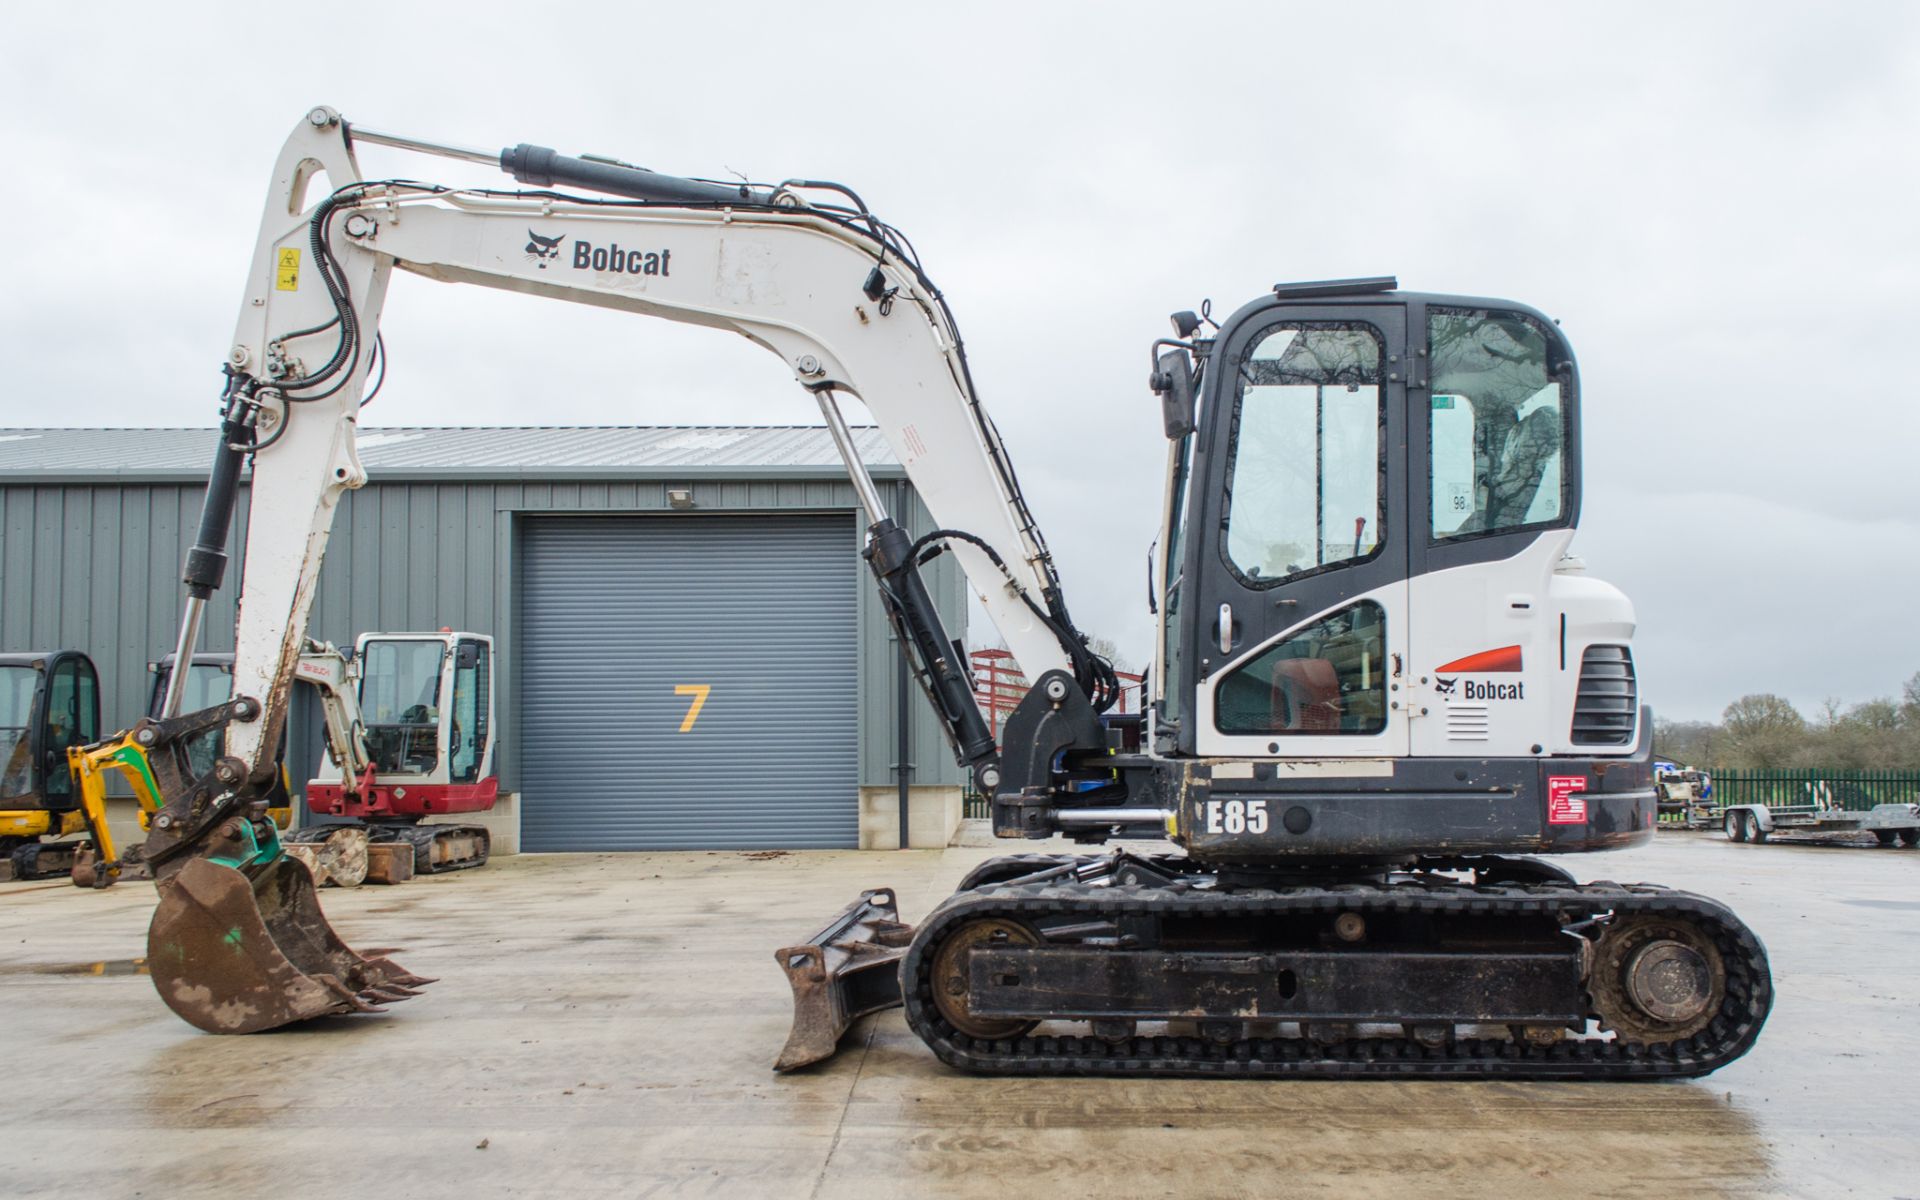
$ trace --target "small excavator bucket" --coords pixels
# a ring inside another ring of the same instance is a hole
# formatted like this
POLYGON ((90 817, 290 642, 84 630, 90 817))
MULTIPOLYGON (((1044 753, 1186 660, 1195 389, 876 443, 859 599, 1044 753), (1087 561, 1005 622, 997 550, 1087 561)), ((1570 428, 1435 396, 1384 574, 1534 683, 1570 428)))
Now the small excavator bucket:
POLYGON ((321 911, 311 874, 305 866, 283 855, 252 879, 240 871, 196 856, 160 885, 161 899, 149 928, 148 962, 154 984, 168 1007, 190 1024, 212 1033, 251 1033, 325 1015, 384 1011, 381 1004, 407 998, 432 980, 410 974, 384 957, 364 957, 343 944, 321 911))
POLYGON ((860 1016, 903 1004, 898 964, 913 937, 912 928, 899 922, 895 895, 889 888, 866 891, 807 943, 776 950, 776 958, 793 989, 794 1017, 787 1043, 773 1066, 776 1071, 791 1071, 830 1058, 851 1022, 860 1016))

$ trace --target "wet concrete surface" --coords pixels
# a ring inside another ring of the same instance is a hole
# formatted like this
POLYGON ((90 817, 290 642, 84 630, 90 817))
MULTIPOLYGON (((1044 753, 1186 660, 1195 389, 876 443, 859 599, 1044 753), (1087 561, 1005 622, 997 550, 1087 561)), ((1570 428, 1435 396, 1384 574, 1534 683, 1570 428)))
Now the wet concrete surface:
POLYGON ((1920 851, 1730 845, 1714 835, 1665 834, 1649 848, 1566 862, 1580 877, 1659 881, 1726 899, 1762 936, 1772 957, 1779 1000, 1753 1053, 1703 1081, 1654 1084, 1297 1083, 1169 1080, 1003 1080, 962 1076, 939 1065, 893 1011, 856 1025, 837 1059, 796 1077, 770 1073, 790 1016, 789 994, 771 952, 808 934, 865 886, 896 886, 905 918, 918 919, 992 846, 931 851, 524 856, 399 887, 325 891, 326 911, 351 944, 406 947, 401 963, 442 981, 381 1017, 336 1018, 245 1039, 204 1036, 170 1015, 139 971, 153 888, 136 882, 100 894, 44 884, 0 884, 0 1004, 11 1050, 0 1152, 0 1196, 575 1196, 1644 1197, 1920 1195, 1920 851))

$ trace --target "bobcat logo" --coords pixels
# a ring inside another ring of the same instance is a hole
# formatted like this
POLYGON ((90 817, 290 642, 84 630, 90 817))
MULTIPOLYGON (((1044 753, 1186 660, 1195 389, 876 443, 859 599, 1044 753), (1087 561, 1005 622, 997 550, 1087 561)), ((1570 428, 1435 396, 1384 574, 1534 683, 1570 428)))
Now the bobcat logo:
POLYGON ((1442 696, 1451 697, 1454 693, 1458 680, 1435 676, 1434 684, 1436 692, 1442 696))
POLYGON ((549 260, 558 258, 560 254, 560 243, 565 235, 543 237, 529 229, 529 241, 525 249, 527 260, 534 263, 541 269, 546 269, 549 260))

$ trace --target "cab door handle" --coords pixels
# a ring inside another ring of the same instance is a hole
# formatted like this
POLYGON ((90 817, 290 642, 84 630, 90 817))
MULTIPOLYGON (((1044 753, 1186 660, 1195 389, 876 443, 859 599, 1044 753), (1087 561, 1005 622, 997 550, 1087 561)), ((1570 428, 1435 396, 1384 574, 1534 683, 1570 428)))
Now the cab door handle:
POLYGON ((1230 653, 1232 648, 1232 636, 1233 614, 1230 604, 1222 603, 1219 608, 1219 650, 1224 654, 1230 653))

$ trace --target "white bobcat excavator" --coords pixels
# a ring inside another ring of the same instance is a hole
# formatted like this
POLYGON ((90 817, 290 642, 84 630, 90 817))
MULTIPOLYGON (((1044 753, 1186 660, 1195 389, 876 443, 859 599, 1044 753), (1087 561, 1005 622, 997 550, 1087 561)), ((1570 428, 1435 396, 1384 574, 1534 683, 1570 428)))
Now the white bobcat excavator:
POLYGON ((202 778, 157 754, 166 802, 149 849, 162 897, 150 932, 154 983, 177 1013, 208 1030, 251 1031, 409 995, 419 979, 340 944, 255 810, 267 782, 335 503, 365 477, 354 451, 355 418, 379 354, 378 322, 393 270, 732 330, 783 359, 821 408, 870 521, 866 556, 917 673, 1004 838, 1167 838, 1185 854, 1016 855, 987 862, 915 928, 901 924, 890 891, 870 891, 808 942, 778 951, 797 1003, 783 1069, 827 1056, 852 1015, 894 1004, 941 1059, 965 1070, 1007 1073, 1616 1078, 1701 1075, 1747 1051, 1771 1007, 1771 977, 1760 941, 1718 902, 1651 885, 1584 884, 1533 856, 1639 845, 1654 831, 1650 720, 1636 693, 1630 603, 1568 556, 1580 503, 1579 386, 1571 349, 1552 320, 1517 302, 1400 291, 1390 278, 1279 285, 1225 319, 1179 312, 1151 358, 1168 450, 1163 530, 1153 557, 1158 639, 1145 717, 1111 715, 1115 676, 1072 623, 1049 553, 973 385, 954 317, 903 237, 842 186, 801 179, 768 186, 699 181, 522 144, 495 154, 374 131, 317 108, 282 149, 227 361, 222 430, 199 540, 189 556, 181 654, 191 651, 201 600, 218 584, 240 464, 253 460, 253 496, 231 702, 144 729, 162 750, 191 729, 227 726, 227 754, 202 778), (952 553, 1033 686, 995 740, 918 572, 937 554, 952 553), (940 527, 916 541, 891 520, 849 441, 838 394, 864 400, 940 527), (496 165, 525 186, 506 190, 362 178, 353 151, 369 143, 496 165), (333 189, 307 204, 307 182, 324 169, 333 189))

